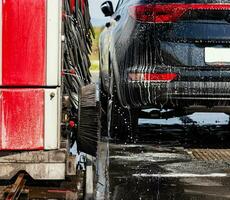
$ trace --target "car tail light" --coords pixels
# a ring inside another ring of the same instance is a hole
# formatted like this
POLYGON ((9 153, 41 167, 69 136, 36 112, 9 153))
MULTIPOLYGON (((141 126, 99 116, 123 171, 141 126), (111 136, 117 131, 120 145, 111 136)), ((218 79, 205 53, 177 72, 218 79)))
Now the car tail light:
POLYGON ((166 5, 160 4, 149 4, 147 5, 141 5, 131 6, 129 10, 130 15, 135 19, 139 21, 148 22, 162 23, 165 22, 174 22, 178 20, 185 12, 186 11, 186 7, 185 4, 180 4, 180 6, 179 6, 176 4, 164 4, 166 5))
POLYGON ((173 73, 145 73, 144 76, 144 80, 149 81, 163 81, 168 82, 174 80, 177 76, 177 74, 173 73))
POLYGON ((134 81, 143 81, 160 82, 168 82, 172 81, 177 78, 177 74, 175 73, 130 73, 129 76, 129 80, 134 81))
POLYGON ((183 14, 189 10, 230 10, 230 4, 198 4, 200 3, 194 4, 173 3, 168 3, 170 4, 152 4, 140 5, 136 5, 129 7, 129 12, 130 16, 138 21, 145 22, 164 23, 168 23, 175 22, 181 18, 183 14))

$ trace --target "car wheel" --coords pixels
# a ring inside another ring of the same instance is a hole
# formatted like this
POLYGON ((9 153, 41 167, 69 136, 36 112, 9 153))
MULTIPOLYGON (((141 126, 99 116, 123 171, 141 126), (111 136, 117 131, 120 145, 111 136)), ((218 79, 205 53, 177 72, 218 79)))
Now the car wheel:
POLYGON ((139 110, 125 108, 120 104, 117 93, 117 89, 115 81, 113 76, 111 76, 108 98, 107 103, 107 132, 109 137, 113 139, 122 141, 131 142, 134 140, 137 128, 138 122, 138 118, 139 110))

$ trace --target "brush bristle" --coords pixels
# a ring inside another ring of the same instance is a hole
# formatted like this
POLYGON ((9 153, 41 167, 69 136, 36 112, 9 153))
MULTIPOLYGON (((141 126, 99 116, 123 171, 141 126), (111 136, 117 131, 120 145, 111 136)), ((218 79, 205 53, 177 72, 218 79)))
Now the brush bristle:
POLYGON ((100 127, 99 129, 100 111, 100 107, 99 103, 96 98, 96 86, 95 84, 91 84, 81 88, 80 96, 79 115, 79 122, 77 138, 78 146, 78 150, 84 152, 93 156, 96 156, 97 148, 97 144, 99 135, 100 127))

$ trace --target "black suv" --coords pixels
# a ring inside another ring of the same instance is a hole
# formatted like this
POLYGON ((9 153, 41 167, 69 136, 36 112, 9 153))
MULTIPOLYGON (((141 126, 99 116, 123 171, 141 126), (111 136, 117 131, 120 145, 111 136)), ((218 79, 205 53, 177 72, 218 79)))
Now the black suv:
POLYGON ((161 110, 173 112, 175 116, 198 111, 219 111, 229 113, 230 97, 230 0, 224 0, 120 0, 114 12, 112 3, 109 0, 102 4, 101 8, 104 14, 111 17, 100 37, 100 61, 101 95, 103 110, 107 111, 107 115, 109 131, 113 136, 127 137, 128 133, 135 129, 137 122, 137 118, 142 108, 154 108, 159 109, 159 117, 163 116, 161 110))

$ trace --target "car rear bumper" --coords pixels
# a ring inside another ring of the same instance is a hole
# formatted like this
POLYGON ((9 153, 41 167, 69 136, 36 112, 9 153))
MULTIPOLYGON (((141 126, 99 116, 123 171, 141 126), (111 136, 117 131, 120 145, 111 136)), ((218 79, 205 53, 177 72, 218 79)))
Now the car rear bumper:
POLYGON ((217 82, 185 81, 175 81, 167 83, 155 83, 148 81, 129 81, 126 85, 124 93, 122 93, 126 95, 126 99, 129 104, 136 107, 141 107, 145 106, 147 107, 152 106, 163 107, 161 106, 170 107, 176 107, 174 106, 185 107, 195 105, 204 105, 210 107, 225 105, 230 105, 230 82, 217 82))

